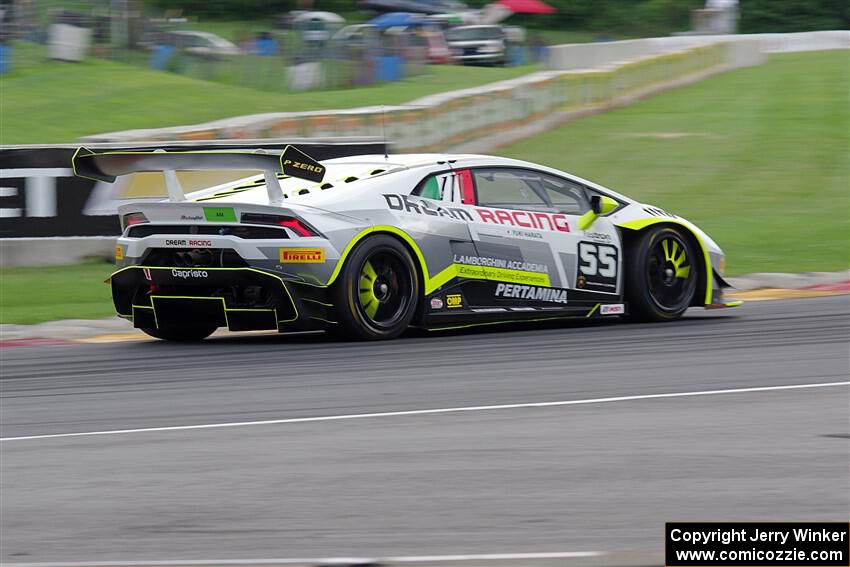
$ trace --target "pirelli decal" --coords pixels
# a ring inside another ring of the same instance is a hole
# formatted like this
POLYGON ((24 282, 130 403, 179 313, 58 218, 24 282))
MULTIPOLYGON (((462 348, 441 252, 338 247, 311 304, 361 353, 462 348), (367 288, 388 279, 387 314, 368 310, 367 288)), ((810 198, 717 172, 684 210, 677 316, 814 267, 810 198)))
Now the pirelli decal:
POLYGON ((280 248, 280 261, 290 263, 321 263, 325 262, 325 250, 320 248, 280 248))

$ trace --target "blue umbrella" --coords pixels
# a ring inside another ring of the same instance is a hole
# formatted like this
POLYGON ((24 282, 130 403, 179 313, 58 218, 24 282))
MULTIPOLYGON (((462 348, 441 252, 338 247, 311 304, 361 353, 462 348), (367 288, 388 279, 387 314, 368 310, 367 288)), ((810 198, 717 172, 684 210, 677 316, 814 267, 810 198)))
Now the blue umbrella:
POLYGON ((380 29, 385 29, 393 27, 402 27, 422 24, 426 22, 417 14, 406 12, 389 12, 381 15, 368 22, 380 29))

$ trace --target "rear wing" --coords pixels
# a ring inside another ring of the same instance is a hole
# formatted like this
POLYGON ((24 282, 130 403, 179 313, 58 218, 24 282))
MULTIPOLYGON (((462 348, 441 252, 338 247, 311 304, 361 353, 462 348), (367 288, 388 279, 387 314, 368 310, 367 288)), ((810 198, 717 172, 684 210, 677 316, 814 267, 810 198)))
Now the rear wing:
POLYGON ((251 151, 218 150, 202 151, 178 151, 170 152, 160 149, 152 151, 94 151, 83 147, 79 147, 72 158, 72 168, 76 176, 99 181, 114 182, 118 176, 144 172, 163 172, 170 202, 186 200, 175 171, 228 170, 261 171, 264 176, 270 203, 277 204, 283 200, 283 194, 278 178, 278 173, 319 183, 324 178, 325 167, 294 146, 287 145, 282 152, 259 149, 251 151))

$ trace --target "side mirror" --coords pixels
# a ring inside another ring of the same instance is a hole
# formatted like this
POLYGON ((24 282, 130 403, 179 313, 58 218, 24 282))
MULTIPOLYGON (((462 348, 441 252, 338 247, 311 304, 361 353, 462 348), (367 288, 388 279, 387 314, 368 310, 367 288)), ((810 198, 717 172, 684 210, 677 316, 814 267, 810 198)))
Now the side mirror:
POLYGON ((612 198, 606 196, 594 195, 590 198, 591 210, 581 216, 578 220, 578 229, 585 230, 590 227, 599 215, 603 215, 611 212, 619 206, 618 202, 612 198))
POLYGON ((620 205, 617 201, 607 196, 593 195, 591 198, 591 209, 595 215, 602 215, 607 214, 616 209, 620 205))

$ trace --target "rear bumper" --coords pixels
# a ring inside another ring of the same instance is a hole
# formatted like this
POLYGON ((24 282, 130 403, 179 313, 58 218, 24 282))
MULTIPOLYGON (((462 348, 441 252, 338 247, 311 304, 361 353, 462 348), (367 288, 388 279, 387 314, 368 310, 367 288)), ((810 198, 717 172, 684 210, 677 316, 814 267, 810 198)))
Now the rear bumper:
POLYGON ((111 278, 113 301, 118 315, 132 321, 136 328, 172 328, 213 325, 234 331, 257 330, 277 330, 320 327, 327 318, 327 304, 321 300, 325 290, 313 287, 306 294, 315 296, 313 300, 301 293, 293 294, 290 288, 303 286, 288 282, 278 275, 256 268, 190 268, 133 266, 117 271, 111 278))

